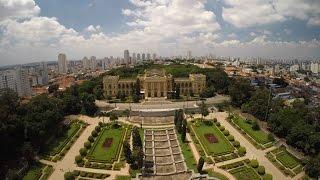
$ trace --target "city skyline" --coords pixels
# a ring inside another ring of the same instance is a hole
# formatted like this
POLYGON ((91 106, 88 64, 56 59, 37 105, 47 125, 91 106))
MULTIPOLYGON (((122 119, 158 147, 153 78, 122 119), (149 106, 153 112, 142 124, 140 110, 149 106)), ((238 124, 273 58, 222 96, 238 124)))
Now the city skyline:
POLYGON ((263 2, 256 0, 247 0, 240 4, 233 0, 213 1, 180 0, 166 1, 155 0, 149 1, 130 0, 121 2, 85 1, 78 3, 61 1, 25 0, 5 0, 0 2, 0 43, 1 65, 22 64, 37 61, 49 61, 56 60, 56 53, 66 53, 70 59, 80 59, 86 55, 91 54, 98 57, 113 56, 122 56, 124 49, 128 49, 132 52, 154 52, 159 55, 166 56, 172 56, 185 55, 187 51, 191 49, 193 56, 203 56, 209 54, 220 56, 251 57, 282 58, 319 58, 320 54, 319 48, 320 16, 320 2, 312 1, 294 1, 296 0, 263 2))

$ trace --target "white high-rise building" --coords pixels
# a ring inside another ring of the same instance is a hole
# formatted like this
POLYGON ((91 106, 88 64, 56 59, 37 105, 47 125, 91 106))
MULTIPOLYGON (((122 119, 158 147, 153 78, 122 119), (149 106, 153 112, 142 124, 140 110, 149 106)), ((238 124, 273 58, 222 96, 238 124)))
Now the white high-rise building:
POLYGON ((130 64, 130 57, 129 50, 124 50, 124 63, 129 64, 130 64))
POLYGON ((189 49, 187 52, 187 58, 188 60, 192 59, 192 53, 189 49))
POLYGON ((86 57, 85 56, 82 60, 83 69, 87 70, 90 69, 90 60, 86 57))
POLYGON ((145 61, 146 59, 145 53, 142 53, 142 61, 145 61))
POLYGON ((61 54, 58 55, 58 69, 59 73, 64 74, 66 74, 68 70, 68 65, 66 57, 66 55, 61 53, 61 54))
POLYGON ((156 58, 156 53, 153 53, 153 55, 152 59, 155 60, 156 58))
POLYGON ((139 52, 137 55, 137 61, 140 61, 141 60, 141 56, 139 52))
POLYGON ((17 91, 16 88, 16 71, 14 70, 8 70, 4 71, 0 71, 0 93, 5 89, 12 89, 13 91, 17 91))
POLYGON ((41 77, 42 83, 42 85, 47 85, 49 82, 48 72, 47 63, 45 62, 41 62, 39 68, 40 66, 39 71, 41 72, 39 72, 41 77))
POLYGON ((310 66, 310 69, 312 73, 317 74, 319 73, 319 63, 315 62, 316 63, 312 62, 310 66))
POLYGON ((147 60, 151 60, 151 54, 149 52, 147 55, 147 60))
POLYGON ((16 92, 17 92, 19 96, 30 96, 31 94, 31 85, 28 76, 28 72, 25 68, 24 70, 21 65, 20 65, 15 68, 16 73, 15 77, 16 79, 16 92))
POLYGON ((90 69, 93 71, 95 71, 97 68, 97 61, 95 56, 91 56, 90 61, 90 65, 91 65, 90 69))
POLYGON ((289 71, 291 72, 295 72, 299 70, 299 65, 297 64, 295 64, 291 66, 290 67, 289 71))

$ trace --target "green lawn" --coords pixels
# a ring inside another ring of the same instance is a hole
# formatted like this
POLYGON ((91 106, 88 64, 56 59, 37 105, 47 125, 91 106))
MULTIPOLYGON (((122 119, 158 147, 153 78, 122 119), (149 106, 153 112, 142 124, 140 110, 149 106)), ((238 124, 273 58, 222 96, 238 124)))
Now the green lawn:
POLYGON ((116 179, 117 180, 131 180, 131 176, 118 176, 117 174, 116 179))
POLYGON ((261 130, 253 130, 251 124, 246 123, 244 119, 237 116, 234 119, 233 117, 233 122, 236 124, 250 136, 257 142, 263 145, 267 143, 271 142, 268 138, 268 134, 261 130))
POLYGON ((181 134, 176 134, 179 136, 177 137, 183 154, 184 158, 185 162, 186 160, 186 164, 189 170, 190 169, 191 169, 195 171, 196 173, 197 171, 197 164, 192 152, 188 144, 189 143, 183 143, 181 139, 181 134))
POLYGON ((87 158, 91 161, 110 163, 111 163, 116 160, 120 152, 120 148, 122 144, 122 139, 124 135, 126 129, 121 127, 117 129, 109 128, 104 128, 96 141, 94 143, 87 156, 87 158), (105 141, 106 138, 113 138, 112 145, 108 148, 104 148, 103 145, 105 141))
POLYGON ((193 126, 194 130, 204 147, 206 152, 209 154, 213 154, 214 156, 228 154, 232 152, 233 152, 234 148, 225 137, 222 133, 215 125, 211 126, 207 126, 207 125, 202 124, 198 127, 194 125, 193 126), (208 141, 204 135, 208 133, 212 133, 218 139, 218 143, 213 143, 213 144, 208 141))
POLYGON ((241 167, 233 169, 229 171, 236 179, 241 180, 261 180, 260 176, 250 167, 245 166, 241 166, 241 167))
POLYGON ((40 163, 38 163, 34 165, 30 167, 30 168, 26 174, 23 178, 23 180, 37 180, 41 177, 43 168, 46 166, 40 163))
POLYGON ((82 126, 78 123, 72 123, 70 126, 70 127, 64 135, 56 139, 53 139, 53 141, 49 143, 47 149, 45 150, 45 154, 48 154, 53 155, 58 154, 71 139, 77 132, 80 128, 82 126))
POLYGON ((220 180, 228 180, 228 178, 222 174, 214 171, 211 169, 209 171, 208 169, 208 174, 210 177, 214 177, 219 179, 220 180))
POLYGON ((276 158, 286 167, 291 169, 299 165, 300 164, 297 158, 295 157, 291 154, 285 150, 280 153, 276 155, 276 158))

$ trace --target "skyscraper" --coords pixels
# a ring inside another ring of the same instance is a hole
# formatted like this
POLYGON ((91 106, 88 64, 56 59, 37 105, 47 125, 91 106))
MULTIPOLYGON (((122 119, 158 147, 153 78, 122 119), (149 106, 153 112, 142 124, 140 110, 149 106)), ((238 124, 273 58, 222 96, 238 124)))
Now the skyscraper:
POLYGON ((91 65, 90 69, 93 71, 95 71, 97 68, 97 64, 96 57, 95 56, 91 56, 90 61, 90 65, 91 65))
POLYGON ((147 60, 151 60, 151 54, 149 52, 147 55, 147 60))
POLYGON ((147 59, 146 58, 145 53, 142 54, 142 59, 143 61, 147 59))
POLYGON ((124 50, 124 63, 129 64, 130 62, 130 57, 129 50, 124 50))
POLYGON ((140 53, 138 53, 137 56, 137 61, 140 61, 141 59, 140 53))
POLYGON ((16 88, 16 71, 14 70, 8 70, 4 71, 0 71, 0 93, 5 89, 10 89, 16 92, 17 91, 16 88))
POLYGON ((188 60, 192 59, 192 53, 189 49, 187 52, 187 59, 190 59, 188 60))
POLYGON ((85 56, 82 60, 82 64, 84 69, 86 70, 90 69, 90 60, 86 57, 85 56))
POLYGON ((39 66, 39 71, 42 81, 42 85, 47 85, 49 82, 48 72, 47 63, 45 62, 41 62, 39 66))
POLYGON ((156 58, 156 53, 153 53, 152 59, 155 60, 156 58))
POLYGON ((61 54, 58 55, 58 69, 59 73, 64 74, 66 74, 68 70, 68 66, 67 62, 66 55, 61 53, 61 54))
POLYGON ((31 85, 28 76, 28 72, 25 68, 24 70, 21 65, 20 65, 15 68, 16 74, 15 73, 16 83, 16 90, 19 96, 30 96, 31 94, 31 85))

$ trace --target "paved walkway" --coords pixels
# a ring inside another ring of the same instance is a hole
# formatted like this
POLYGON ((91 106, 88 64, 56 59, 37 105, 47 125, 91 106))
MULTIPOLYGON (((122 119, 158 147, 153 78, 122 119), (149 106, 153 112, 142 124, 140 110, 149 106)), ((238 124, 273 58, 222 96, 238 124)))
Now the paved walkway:
POLYGON ((220 123, 227 129, 228 129, 233 136, 240 142, 241 146, 245 147, 247 152, 246 155, 249 159, 257 159, 261 165, 265 167, 267 173, 269 173, 273 175, 273 179, 277 180, 292 179, 289 177, 287 177, 277 168, 265 157, 265 152, 256 148, 238 131, 229 123, 226 119, 228 115, 226 112, 217 112, 213 114, 211 112, 209 116, 206 117, 213 117, 217 118, 220 123))
MULTIPOLYGON (((84 147, 83 146, 84 142, 86 142, 91 133, 98 124, 100 120, 101 122, 103 118, 93 118, 86 116, 78 116, 78 119, 83 121, 89 124, 69 150, 61 161, 54 163, 50 161, 43 160, 39 160, 43 163, 48 165, 52 165, 54 169, 54 171, 50 177, 49 176, 49 180, 60 180, 64 179, 64 173, 69 171, 78 170, 89 172, 98 173, 110 174, 110 179, 115 179, 116 175, 129 175, 129 167, 127 166, 119 171, 107 170, 78 167, 75 163, 75 158, 78 154, 79 156, 79 150, 84 147)), ((105 122, 109 122, 109 118, 104 118, 105 122)))

